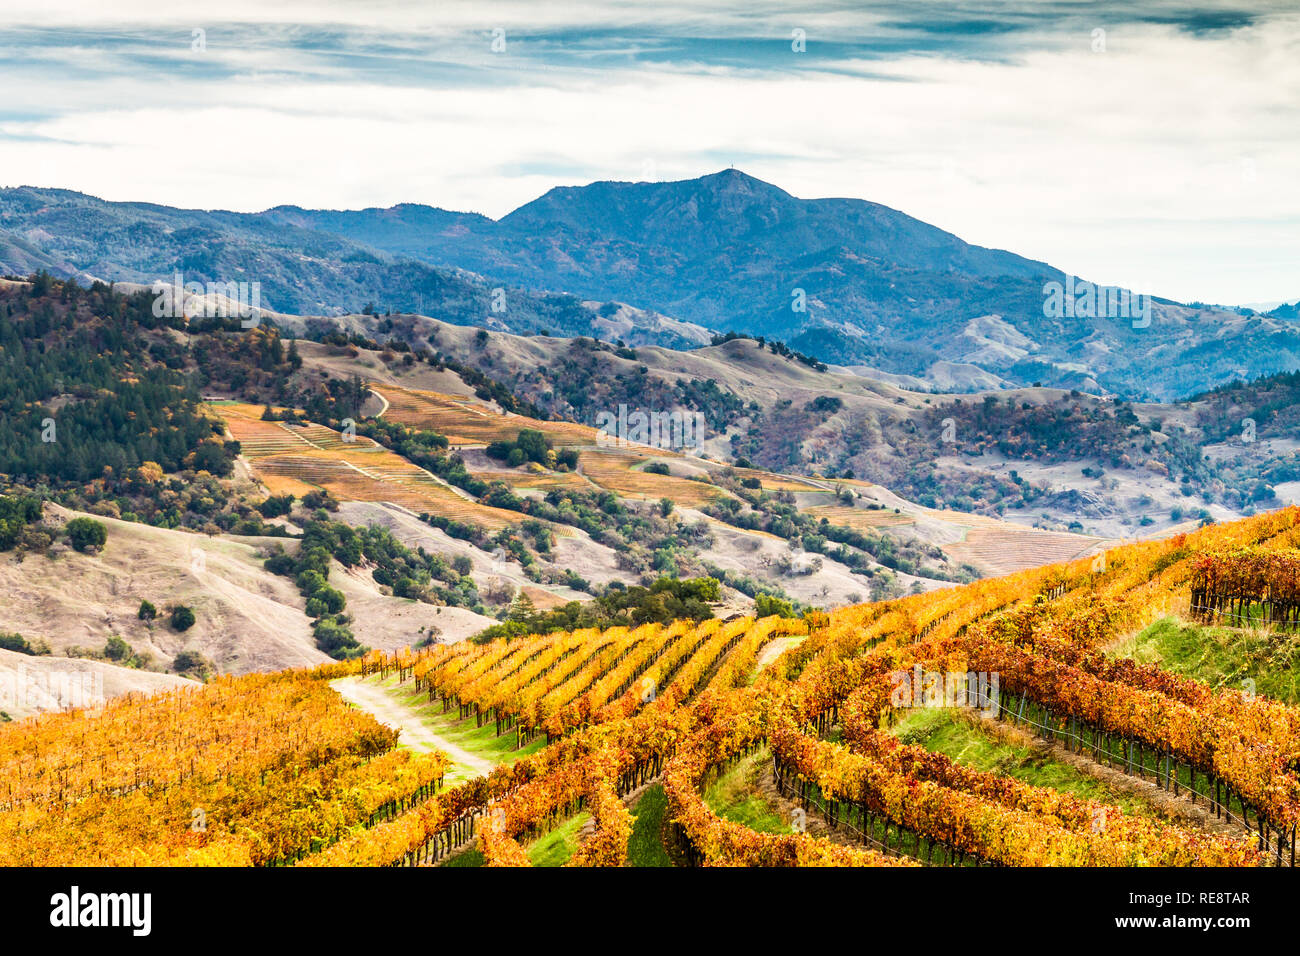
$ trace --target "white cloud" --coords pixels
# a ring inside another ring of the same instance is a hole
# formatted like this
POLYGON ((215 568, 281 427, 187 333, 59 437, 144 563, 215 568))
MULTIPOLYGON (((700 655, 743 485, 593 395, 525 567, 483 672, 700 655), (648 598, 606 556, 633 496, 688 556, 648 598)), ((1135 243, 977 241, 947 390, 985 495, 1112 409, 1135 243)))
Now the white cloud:
MULTIPOLYGON (((1294 264, 1300 256, 1300 18, 1277 16, 1236 30, 1197 34, 1162 25, 1109 25, 1106 53, 1092 53, 1089 24, 1015 41, 1013 54, 984 58, 905 53, 840 62, 769 55, 751 68, 724 62, 637 63, 606 73, 573 55, 546 62, 522 43, 502 57, 488 52, 482 8, 465 4, 420 5, 292 4, 275 9, 239 0, 220 8, 249 42, 233 48, 212 41, 205 55, 188 52, 186 30, 172 29, 146 47, 163 67, 144 71, 132 62, 142 47, 89 45, 0 60, 0 90, 48 116, 0 110, 0 166, 7 184, 61 185, 109 198, 252 210, 282 203, 334 208, 417 202, 500 215, 551 187, 603 179, 640 179, 649 161, 662 179, 685 178, 735 165, 801 196, 853 196, 885 203, 980 244, 1007 248, 1100 281, 1147 285, 1166 296, 1227 302, 1300 296, 1294 264), (328 25, 342 30, 336 49, 298 41, 297 24, 328 25), (399 71, 363 59, 379 41, 409 52, 399 71), (17 92, 39 76, 39 96, 17 92)), ((576 24, 623 27, 646 16, 629 5, 513 5, 492 7, 493 21, 559 28, 576 24)), ((746 22, 733 11, 707 18, 686 7, 660 14, 678 36, 696 22, 703 36, 743 23, 746 34, 781 36, 790 15, 771 5, 746 22)), ((881 15, 800 14, 826 36, 864 36, 881 15)), ((94 24, 99 4, 41 4, 45 23, 94 24)), ((182 26, 217 8, 203 3, 168 5, 165 22, 182 26)), ((155 5, 131 0, 113 9, 114 23, 147 19, 155 5)))

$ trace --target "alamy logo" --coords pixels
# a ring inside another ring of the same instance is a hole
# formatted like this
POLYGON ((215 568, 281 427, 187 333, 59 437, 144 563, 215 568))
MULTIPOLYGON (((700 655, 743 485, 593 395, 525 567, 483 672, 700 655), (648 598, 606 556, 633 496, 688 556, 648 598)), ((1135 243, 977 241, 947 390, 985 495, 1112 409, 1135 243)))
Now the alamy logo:
POLYGON ((621 447, 634 444, 669 450, 699 449, 704 441, 706 421, 702 412, 628 410, 626 404, 620 404, 617 412, 603 411, 596 414, 597 445, 621 447))
POLYGON ((890 673, 891 689, 890 703, 896 709, 919 708, 970 707, 977 709, 984 717, 996 717, 1000 709, 999 674, 980 672, 940 672, 923 670, 919 663, 910 671, 903 670, 890 673))
POLYGON ((0 675, 0 710, 21 708, 61 710, 67 708, 87 708, 103 705, 105 698, 102 673, 62 668, 29 670, 23 662, 14 669, 0 675))
POLYGON ((182 273, 176 271, 170 284, 160 280, 155 281, 152 288, 155 298, 152 309, 154 316, 160 318, 200 317, 205 318, 240 318, 242 328, 249 329, 258 326, 261 307, 260 282, 211 282, 204 284, 196 281, 186 282, 182 273))
POLYGON ((1149 294, 1136 293, 1118 287, 1097 285, 1067 274, 1065 282, 1049 281, 1042 286, 1044 298, 1043 313, 1046 318, 1088 318, 1133 319, 1132 327, 1137 329, 1150 327, 1151 321, 1151 298, 1149 294))
POLYGON ((66 928, 87 927, 122 927, 131 928, 135 937, 149 936, 151 929, 151 893, 81 893, 78 886, 73 885, 69 893, 56 893, 51 898, 50 924, 54 927, 66 928))

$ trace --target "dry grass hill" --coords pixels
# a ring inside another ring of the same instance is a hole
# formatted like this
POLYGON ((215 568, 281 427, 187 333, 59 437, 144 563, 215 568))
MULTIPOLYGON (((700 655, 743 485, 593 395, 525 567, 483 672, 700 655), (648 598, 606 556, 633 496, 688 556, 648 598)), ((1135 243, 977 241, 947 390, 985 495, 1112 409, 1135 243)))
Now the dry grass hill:
MULTIPOLYGON (((519 416, 468 394, 417 387, 392 374, 367 380, 379 418, 444 434, 475 477, 504 483, 521 496, 541 496, 554 489, 612 492, 624 500, 647 507, 670 499, 680 520, 706 523, 714 540, 701 556, 716 566, 763 580, 808 604, 831 605, 862 598, 868 585, 847 566, 826 557, 814 571, 807 556, 794 559, 795 573, 780 570, 787 543, 776 536, 728 525, 698 510, 729 495, 714 479, 729 469, 712 458, 644 446, 613 446, 589 426, 519 416), (512 438, 526 427, 542 431, 556 448, 575 448, 580 455, 577 470, 569 472, 526 466, 511 468, 482 454, 487 442, 512 438), (668 469, 667 475, 645 471, 652 464, 668 469)), ((482 506, 469 495, 361 436, 350 442, 324 425, 260 421, 260 407, 222 402, 214 406, 240 444, 252 474, 272 493, 300 495, 314 489, 327 490, 345 504, 344 514, 356 524, 378 523, 391 529, 406 545, 471 557, 477 575, 495 576, 517 588, 530 586, 513 565, 490 562, 481 550, 453 539, 417 520, 422 511, 444 515, 494 531, 519 520, 518 513, 482 506)), ((1090 553, 1110 540, 1094 536, 1046 532, 981 516, 919 507, 870 482, 820 479, 756 469, 733 469, 738 478, 756 480, 763 491, 784 494, 810 516, 860 531, 885 533, 902 541, 939 546, 953 567, 967 563, 985 573, 997 573, 1090 553)), ((601 585, 615 579, 635 584, 637 577, 620 568, 616 554, 574 527, 558 524, 555 563, 601 585)), ((582 596, 565 587, 533 584, 528 595, 540 606, 582 596)), ((940 582, 901 573, 900 586, 930 588, 940 582)), ((307 362, 326 361, 322 346, 303 347, 307 362)), ((332 357, 335 372, 348 370, 340 356, 332 357)))
MULTIPOLYGON (((10 552, 0 557, 0 632, 13 632, 48 644, 50 655, 30 656, 0 651, 0 680, 24 666, 34 674, 84 672, 98 677, 107 696, 134 690, 158 690, 184 678, 167 673, 182 650, 200 653, 217 672, 238 674, 317 665, 330 660, 315 644, 303 600, 290 579, 267 572, 261 564, 275 546, 296 550, 293 539, 201 534, 161 528, 95 515, 108 529, 107 545, 98 553, 84 554, 57 545, 48 556, 30 554, 20 559, 10 552), (119 666, 103 659, 104 648, 112 636, 121 637, 136 655, 135 666, 119 666), (177 604, 192 608, 196 623, 181 633, 167 623, 168 610, 177 604), (150 601, 160 612, 152 622, 136 616, 142 601, 150 601)), ((435 627, 445 639, 459 640, 494 622, 463 608, 439 607, 386 595, 367 577, 334 564, 329 582, 344 593, 357 630, 367 645, 393 651, 416 642, 424 628, 435 627)), ((47 502, 45 524, 58 527, 77 514, 47 502)), ((35 695, 27 711, 60 706, 58 696, 35 695)), ((56 678, 40 678, 35 686, 57 686, 56 678)), ((17 703, 14 710, 0 704, 13 717, 25 709, 17 703)))
MULTIPOLYGON (((277 315, 287 329, 302 333, 328 322, 350 334, 403 340, 478 370, 562 419, 595 424, 597 413, 627 406, 702 410, 710 420, 699 453, 724 462, 743 456, 772 471, 809 476, 847 473, 894 489, 915 500, 924 495, 1048 531, 1080 530, 1101 538, 1131 538, 1173 528, 1183 520, 1178 513, 1205 513, 1220 521, 1253 513, 1252 476, 1268 479, 1272 463, 1289 456, 1288 449, 1263 440, 1249 447, 1234 439, 1249 408, 1224 410, 1212 401, 1127 405, 1107 397, 1047 387, 1004 388, 995 383, 962 380, 953 387, 987 389, 970 394, 936 392, 923 383, 861 367, 830 367, 822 372, 744 337, 687 351, 645 345, 624 351, 604 343, 539 335, 525 336, 453 325, 422 316, 354 316, 325 320, 277 315), (1230 441, 1197 449, 1227 421, 1230 441), (1032 500, 1019 500, 1017 477, 1038 489, 1032 500), (1225 464, 1215 475, 1197 465, 1203 454, 1225 464), (684 399, 676 383, 705 383, 684 399)), ((472 393, 457 376, 402 362, 401 355, 312 345, 303 351, 309 365, 416 392, 433 392, 432 403, 455 401, 472 393)), ((443 424, 465 420, 452 409, 395 408, 394 416, 443 424)), ((1300 495, 1292 485, 1276 479, 1275 507, 1300 495)), ((460 438, 486 439, 488 432, 479 428, 460 438)))

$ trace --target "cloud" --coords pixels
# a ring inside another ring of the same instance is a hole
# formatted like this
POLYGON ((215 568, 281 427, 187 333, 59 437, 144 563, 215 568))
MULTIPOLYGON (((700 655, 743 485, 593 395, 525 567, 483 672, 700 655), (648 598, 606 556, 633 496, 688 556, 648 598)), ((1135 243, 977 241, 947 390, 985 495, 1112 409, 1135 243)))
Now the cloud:
POLYGON ((1300 19, 1279 5, 1214 5, 1187 12, 1172 4, 943 3, 635 5, 623 3, 498 4, 296 3, 118 3, 109 17, 102 5, 59 2, 24 8, 20 0, 0 34, 0 163, 6 183, 70 187, 108 198, 251 210, 284 203, 341 209, 416 201, 499 216, 551 187, 600 179, 687 178, 734 164, 799 196, 854 196, 885 203, 981 244, 1007 248, 1100 281, 1144 285, 1173 297, 1222 302, 1296 298, 1300 227, 1300 19), (505 29, 506 52, 491 51, 493 27, 505 29), (790 48, 795 28, 806 31, 806 53, 790 48), (194 50, 194 29, 203 29, 206 49, 194 50))

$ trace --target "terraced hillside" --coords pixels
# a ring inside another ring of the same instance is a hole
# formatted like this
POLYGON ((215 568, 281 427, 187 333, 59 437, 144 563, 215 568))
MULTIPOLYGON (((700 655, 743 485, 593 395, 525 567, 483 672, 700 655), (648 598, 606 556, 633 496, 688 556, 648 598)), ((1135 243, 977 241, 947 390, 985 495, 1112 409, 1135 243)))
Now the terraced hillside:
MULTIPOLYGON (((730 863, 923 863, 1293 865, 1294 828, 1300 812, 1300 783, 1294 774, 1300 712, 1280 703, 1106 655, 1116 638, 1169 611, 1188 613, 1191 592, 1209 555, 1251 545, 1262 560, 1290 561, 1300 538, 1300 512, 1290 509, 1232 525, 1109 551, 1104 566, 1089 560, 1029 571, 959 588, 792 621, 732 622, 707 629, 578 633, 549 642, 443 649, 410 669, 416 688, 460 715, 525 741, 545 731, 552 752, 568 750, 575 764, 620 758, 619 787, 633 789, 660 768, 673 820, 667 837, 679 861, 730 863), (895 737, 888 729, 910 714, 970 703, 998 727, 1027 731, 1049 742, 1054 754, 1132 780, 1138 799, 1111 806, 968 767, 895 737), (773 810, 823 817, 825 835, 757 832, 719 815, 703 797, 704 785, 757 748, 775 763, 773 810), (685 672, 662 688, 654 676, 684 642, 698 647, 685 672), (994 687, 966 701, 969 673, 995 675, 994 687), (719 665, 706 647, 731 644, 719 665), (756 664, 774 644, 781 652, 760 670, 756 664), (961 674, 960 689, 943 683, 948 674, 961 674), (913 674, 924 681, 900 694, 913 674)), ((570 808, 572 770, 558 770, 505 803, 498 827, 480 835, 480 850, 488 863, 519 864, 527 858, 516 850, 570 808)))
POLYGON ((945 551, 956 559, 998 573, 1008 573, 1045 564, 1069 560, 1096 549, 1096 543, 1086 540, 1081 543, 1080 536, 1066 533, 995 527, 972 527, 963 540, 946 546, 945 551))
MULTIPOLYGON (((618 442, 585 426, 506 413, 480 397, 410 387, 373 379, 367 385, 375 418, 363 419, 362 434, 344 435, 339 421, 332 428, 291 415, 269 422, 258 406, 226 400, 212 404, 240 446, 249 472, 272 494, 301 496, 324 490, 340 501, 398 509, 412 516, 478 528, 479 547, 495 553, 506 534, 532 547, 523 523, 542 524, 562 547, 539 551, 529 581, 511 564, 482 568, 543 607, 573 599, 573 575, 594 582, 642 583, 653 559, 661 571, 669 548, 678 574, 724 573, 752 598, 759 589, 820 608, 860 600, 864 596, 930 589, 966 574, 1005 572, 1097 550, 1102 539, 1065 533, 1052 535, 984 516, 922 508, 868 482, 791 476, 754 468, 735 468, 699 454, 618 442), (540 433, 551 448, 575 456, 571 467, 511 466, 484 453, 488 444, 513 442, 526 428, 540 433), (437 435, 464 470, 458 487, 397 451, 404 435, 437 435), (605 510, 609 494, 622 504, 624 544, 603 534, 611 518, 573 520, 569 506, 605 510), (368 429, 375 422, 390 431, 385 435, 368 429), (803 544, 818 554, 798 557, 803 544), (792 526, 790 508, 803 517, 792 526), (650 550, 635 556, 638 542, 650 550), (834 547, 815 543, 828 536, 834 547)), ((425 535, 401 532, 409 546, 428 546, 425 535)), ((391 514, 374 514, 387 525, 395 523, 391 514)), ((450 541, 435 544, 445 554, 450 541)))
POLYGON ((494 530, 506 527, 516 516, 480 504, 425 470, 362 435, 345 439, 342 433, 321 425, 261 421, 262 408, 238 403, 221 403, 214 407, 223 418, 232 437, 239 441, 254 474, 274 493, 300 494, 313 490, 326 490, 340 500, 393 502, 418 512, 429 511, 494 530))
POLYGON ((1101 562, 1074 561, 926 594, 808 615, 594 630, 409 652, 117 702, 102 711, 54 715, 0 727, 8 803, 0 811, 0 846, 30 862, 56 862, 71 823, 96 835, 104 862, 269 862, 288 858, 302 865, 448 864, 609 866, 644 860, 648 836, 675 865, 1130 865, 1293 866, 1296 824, 1300 819, 1300 709, 1246 689, 1218 686, 1111 654, 1119 639, 1162 617, 1238 606, 1217 597, 1229 594, 1289 628, 1300 592, 1280 585, 1300 562, 1300 509, 1288 509, 1163 540, 1117 547, 1101 562), (175 789, 204 791, 216 775, 256 777, 266 759, 324 768, 312 754, 327 741, 293 731, 305 720, 322 721, 337 753, 384 753, 392 742, 354 711, 341 710, 328 682, 349 675, 380 685, 459 751, 493 755, 494 770, 436 790, 445 767, 435 749, 426 768, 371 760, 363 770, 375 795, 328 820, 315 813, 293 818, 295 786, 267 777, 249 808, 210 811, 208 831, 173 838, 148 822, 176 812, 175 789), (915 742, 916 717, 964 714, 966 733, 1038 741, 1047 764, 1074 768, 1053 778, 1064 790, 1005 773, 1007 760, 986 769, 915 742), (81 756, 70 761, 59 743, 74 736, 105 780, 134 775, 136 786, 90 796, 81 756), (213 707, 231 715, 219 737, 208 731, 213 707), (640 828, 642 800, 661 823, 650 835, 640 828), (62 778, 60 798, 39 781, 62 778), (14 843, 20 817, 27 836, 14 843))
MULTIPOLYGON (((656 501, 666 498, 680 508, 696 509, 727 495, 710 480, 721 467, 713 460, 671 450, 632 445, 613 445, 594 429, 581 425, 500 414, 478 399, 404 388, 393 384, 371 382, 369 388, 387 402, 381 417, 410 426, 443 432, 466 453, 489 442, 514 438, 523 427, 541 431, 556 446, 580 450, 577 473, 506 469, 484 458, 470 458, 471 470, 484 480, 501 481, 517 491, 543 493, 559 488, 606 490, 631 500, 656 501), (668 470, 666 475, 647 470, 649 464, 668 470)), ((957 563, 966 563, 990 573, 1003 573, 1088 553, 1106 542, 1097 537, 1065 532, 1045 534, 1031 528, 978 515, 921 508, 868 482, 803 478, 752 468, 736 468, 736 475, 767 492, 795 495, 801 509, 815 519, 869 533, 881 530, 906 529, 900 537, 934 542, 957 563), (839 492, 847 486, 864 498, 850 506, 840 503, 839 492)))
POLYGON ((485 444, 496 440, 513 438, 521 428, 536 428, 542 430, 556 446, 590 445, 596 442, 596 429, 569 422, 547 421, 496 411, 481 401, 463 396, 400 387, 383 383, 373 382, 368 386, 388 404, 382 415, 392 420, 446 434, 452 446, 485 444))

